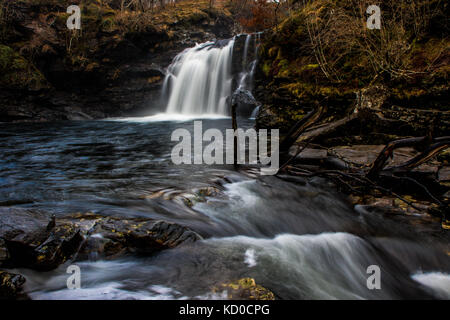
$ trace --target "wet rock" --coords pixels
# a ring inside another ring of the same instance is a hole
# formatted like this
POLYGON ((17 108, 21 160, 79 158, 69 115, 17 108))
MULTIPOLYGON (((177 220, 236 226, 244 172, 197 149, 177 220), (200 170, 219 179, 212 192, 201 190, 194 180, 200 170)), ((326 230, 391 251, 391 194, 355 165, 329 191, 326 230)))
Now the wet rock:
POLYGON ((88 213, 59 218, 52 217, 44 212, 40 211, 14 208, 0 208, 0 264, 9 267, 25 267, 44 271, 53 269, 71 259, 76 258, 80 259, 102 257, 113 258, 128 253, 135 253, 150 254, 157 251, 173 248, 184 243, 189 243, 202 239, 200 235, 189 229, 180 225, 164 221, 141 218, 131 218, 107 217, 88 213))
POLYGON ((13 208, 0 208, 0 239, 2 239, 7 246, 14 245, 19 245, 30 248, 39 246, 41 244, 46 240, 50 233, 47 229, 47 227, 50 221, 50 216, 42 211, 13 208))
POLYGON ((0 299, 17 299, 22 293, 22 287, 26 280, 24 277, 18 274, 15 274, 0 270, 0 299))
MULTIPOLYGON (((384 148, 384 145, 353 145, 351 146, 339 146, 331 148, 330 152, 346 162, 362 166, 370 166, 384 148)), ((419 153, 412 148, 399 148, 394 150, 393 157, 387 165, 386 168, 400 165, 411 159, 419 153)), ((413 169, 412 171, 428 175, 436 175, 438 171, 439 163, 433 160, 432 160, 413 169)))
POLYGON ((6 261, 8 260, 10 256, 9 255, 8 249, 4 240, 2 239, 0 239, 0 266, 6 261))
POLYGON ((444 166, 439 170, 438 177, 438 181, 441 182, 446 182, 448 185, 450 182, 450 167, 448 166, 444 166))
MULTIPOLYGON (((295 162, 297 163, 306 164, 317 165, 321 164, 326 160, 327 156, 327 150, 321 149, 319 149, 305 148, 301 153, 296 156, 295 162)), ((295 156, 297 152, 297 148, 296 147, 291 149, 288 155, 292 157, 295 156)))
POLYGON ((0 251, 6 252, 6 258, 3 259, 2 265, 14 267, 27 267, 39 270, 50 270, 55 268, 69 259, 76 253, 83 239, 78 228, 73 225, 56 222, 51 216, 41 211, 12 208, 0 208, 0 238, 5 249, 0 251))
MULTIPOLYGON (((377 157, 379 153, 383 150, 384 146, 380 145, 375 146, 369 145, 355 145, 353 146, 348 146, 336 147, 332 149, 332 153, 336 154, 337 156, 345 161, 358 165, 370 165, 377 157)), ((398 158, 394 156, 396 159, 398 158)))
POLYGON ((106 257, 113 258, 128 253, 135 253, 150 254, 161 250, 173 248, 185 243, 191 243, 203 238, 193 231, 187 228, 177 224, 164 221, 139 218, 124 219, 113 217, 88 216, 82 219, 90 220, 95 219, 93 226, 86 234, 86 240, 79 253, 78 258, 86 258, 106 257))
POLYGON ((61 225, 57 225, 54 230, 46 240, 38 247, 34 250, 36 257, 35 261, 31 266, 32 268, 42 270, 49 270, 54 269, 68 260, 77 252, 83 240, 79 229, 70 224, 65 224, 61 225))
POLYGON ((272 108, 268 106, 263 105, 260 109, 257 115, 256 120, 256 129, 267 129, 274 128, 278 129, 283 133, 287 133, 291 127, 294 123, 294 121, 289 122, 284 119, 282 114, 278 113, 272 108))
POLYGON ((255 99, 250 91, 246 90, 239 89, 233 94, 232 99, 232 104, 237 106, 237 107, 236 111, 238 116, 246 117, 250 117, 255 108, 259 106, 259 104, 255 99))
POLYGON ((275 300, 274 294, 269 290, 257 284, 253 278, 244 278, 233 282, 221 284, 215 287, 213 290, 214 293, 226 293, 227 298, 231 300, 275 300))

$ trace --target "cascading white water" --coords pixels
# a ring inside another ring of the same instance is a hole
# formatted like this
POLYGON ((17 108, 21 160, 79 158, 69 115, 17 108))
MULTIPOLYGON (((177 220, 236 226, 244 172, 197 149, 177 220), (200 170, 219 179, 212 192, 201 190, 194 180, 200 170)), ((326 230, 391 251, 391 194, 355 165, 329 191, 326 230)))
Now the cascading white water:
POLYGON ((243 69, 240 75, 238 90, 247 90, 251 91, 253 88, 253 80, 258 60, 258 45, 260 41, 260 33, 253 34, 248 34, 246 38, 244 46, 243 59, 243 69), (250 43, 253 38, 254 40, 254 49, 253 56, 250 60, 248 59, 249 53, 248 54, 250 43))
POLYGON ((166 113, 171 114, 200 115, 228 115, 227 100, 231 93, 232 87, 232 73, 231 73, 234 38, 223 46, 219 43, 208 42, 186 50, 177 56, 169 67, 164 83, 163 90, 163 95, 168 95, 168 101, 166 113))

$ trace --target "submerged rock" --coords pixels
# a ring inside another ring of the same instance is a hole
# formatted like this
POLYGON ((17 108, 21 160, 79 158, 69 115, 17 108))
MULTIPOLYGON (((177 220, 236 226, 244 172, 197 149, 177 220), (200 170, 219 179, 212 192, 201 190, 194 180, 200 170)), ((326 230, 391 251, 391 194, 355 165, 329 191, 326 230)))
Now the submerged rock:
POLYGON ((244 278, 233 282, 220 284, 213 289, 213 293, 219 293, 226 292, 227 298, 233 300, 275 300, 275 295, 269 290, 257 284, 253 278, 244 278))
POLYGON ((15 274, 0 270, 0 299, 14 299, 18 298, 22 291, 22 287, 26 280, 24 277, 18 274, 15 274))

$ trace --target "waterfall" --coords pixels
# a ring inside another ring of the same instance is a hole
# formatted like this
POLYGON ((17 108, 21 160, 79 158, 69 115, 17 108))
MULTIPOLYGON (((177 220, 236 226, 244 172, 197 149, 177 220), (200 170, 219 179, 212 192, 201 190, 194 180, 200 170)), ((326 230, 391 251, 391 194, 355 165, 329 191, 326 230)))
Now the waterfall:
POLYGON ((257 65, 258 61, 258 47, 260 40, 260 33, 253 34, 248 34, 245 41, 243 55, 243 68, 240 74, 238 90, 247 90, 251 91, 253 88, 253 80, 257 65), (249 49, 252 38, 254 39, 254 50, 253 55, 249 61, 249 53, 249 49))
POLYGON ((186 50, 177 56, 169 67, 163 86, 163 95, 168 97, 166 113, 171 114, 198 115, 206 114, 209 115, 228 115, 227 100, 231 94, 232 86, 232 79, 231 68, 234 39, 228 41, 208 42, 186 50))
POLYGON ((246 38, 246 39, 244 47, 243 60, 243 65, 246 66, 247 64, 248 49, 249 47, 252 36, 251 34, 248 34, 246 38))
POLYGON ((245 37, 242 59, 242 65, 238 80, 236 89, 233 94, 232 102, 238 104, 238 115, 252 119, 255 119, 259 110, 258 103, 252 93, 254 85, 254 77, 258 61, 258 49, 260 41, 260 33, 253 34, 247 34, 245 37), (253 44, 253 51, 251 51, 251 47, 253 44))

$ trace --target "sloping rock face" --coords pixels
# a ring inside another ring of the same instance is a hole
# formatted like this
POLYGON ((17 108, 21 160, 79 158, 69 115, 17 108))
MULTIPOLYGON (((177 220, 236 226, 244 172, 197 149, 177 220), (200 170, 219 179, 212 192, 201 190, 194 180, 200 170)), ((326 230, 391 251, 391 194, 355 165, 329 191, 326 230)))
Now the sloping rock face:
POLYGON ((125 13, 90 1, 79 1, 82 17, 82 32, 68 30, 66 26, 66 5, 49 0, 45 0, 36 5, 32 1, 9 2, 1 9, 3 14, 0 53, 0 121, 36 121, 93 119, 120 116, 142 115, 163 108, 158 103, 166 68, 175 56, 183 50, 198 43, 219 38, 228 38, 233 35, 234 21, 222 11, 180 3, 174 12, 158 15, 125 13))
POLYGON ((73 254, 77 251, 82 242, 83 238, 79 229, 70 224, 64 223, 55 223, 54 219, 44 212, 11 208, 0 208, 0 238, 3 242, 3 250, 7 252, 2 261, 0 259, 1 266, 12 267, 27 267, 39 270, 51 270, 71 258, 73 254))
POLYGON ((71 259, 98 258, 113 258, 128 253, 150 254, 159 251, 176 247, 184 243, 191 243, 201 239, 200 235, 185 227, 170 222, 140 218, 130 218, 108 217, 92 214, 79 214, 57 219, 42 211, 12 208, 0 208, 0 267, 10 268, 23 267, 39 270, 50 270, 71 259))

